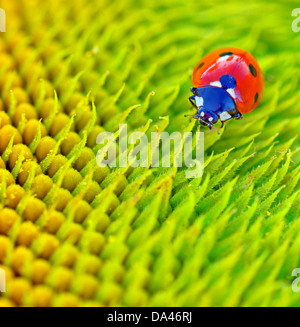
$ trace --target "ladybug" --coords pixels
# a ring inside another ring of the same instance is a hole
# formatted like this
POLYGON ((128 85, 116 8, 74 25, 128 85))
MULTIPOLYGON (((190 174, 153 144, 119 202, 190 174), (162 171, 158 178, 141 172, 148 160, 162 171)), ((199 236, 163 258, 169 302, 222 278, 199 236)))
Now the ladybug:
POLYGON ((248 52, 241 49, 228 47, 214 51, 206 56, 195 65, 192 76, 192 84, 195 86, 191 88, 192 95, 188 99, 198 112, 194 115, 187 115, 199 120, 201 125, 207 126, 211 129, 215 123, 219 120, 221 121, 221 129, 224 125, 224 122, 233 119, 241 119, 243 114, 249 113, 257 107, 261 100, 263 91, 264 82, 263 75, 254 57, 248 52))

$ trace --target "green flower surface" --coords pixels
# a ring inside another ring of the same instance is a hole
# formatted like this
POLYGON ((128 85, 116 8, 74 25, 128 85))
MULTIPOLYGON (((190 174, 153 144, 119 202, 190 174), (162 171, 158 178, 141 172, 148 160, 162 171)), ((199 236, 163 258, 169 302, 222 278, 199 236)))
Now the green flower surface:
POLYGON ((0 306, 300 306, 300 293, 292 291, 292 271, 300 265, 300 155, 299 151, 300 101, 300 38, 292 11, 300 4, 293 0, 258 1, 126 0, 75 0, 71 1, 11 0, 0 5, 6 12, 6 33, 0 33, 0 269, 5 272, 6 292, 0 293, 0 306), (196 112, 189 103, 192 70, 201 57, 216 49, 229 46, 245 49, 255 56, 266 78, 262 102, 253 112, 244 115, 244 119, 229 122, 217 133, 199 125, 197 121, 183 116, 196 112), (189 179, 185 177, 186 167, 102 167, 97 166, 96 155, 101 146, 96 144, 98 134, 105 131, 118 134, 119 124, 128 124, 128 131, 153 132, 204 132, 204 175, 200 178, 189 179))

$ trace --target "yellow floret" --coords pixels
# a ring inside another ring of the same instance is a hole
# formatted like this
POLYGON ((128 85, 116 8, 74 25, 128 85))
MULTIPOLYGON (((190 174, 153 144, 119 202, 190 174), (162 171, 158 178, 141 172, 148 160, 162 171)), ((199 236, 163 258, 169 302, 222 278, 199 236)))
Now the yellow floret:
POLYGON ((5 102, 6 107, 8 108, 11 106, 12 102, 12 95, 13 95, 17 105, 23 103, 29 103, 29 99, 28 95, 26 91, 20 87, 13 87, 11 91, 12 92, 9 92, 4 100, 5 102))
POLYGON ((4 178, 5 181, 7 186, 8 186, 15 183, 14 179, 12 175, 8 170, 4 169, 1 169, 0 167, 0 183, 1 185, 4 178))
POLYGON ((11 123, 10 116, 9 118, 8 114, 2 111, 0 111, 0 128, 6 125, 10 125, 11 123))
POLYGON ((14 145, 20 143, 22 143, 22 137, 18 130, 14 127, 10 125, 4 125, 0 130, 0 154, 2 154, 4 152, 8 145, 13 136, 14 137, 13 142, 14 145))
MULTIPOLYGON (((67 126, 70 120, 70 117, 65 114, 61 113, 54 118, 52 125, 50 129, 50 135, 53 137, 57 135, 65 126, 67 126)), ((74 125, 72 125, 71 130, 74 131, 74 125)))
POLYGON ((31 306, 38 307, 47 307, 51 306, 52 300, 53 302, 54 295, 53 291, 48 287, 43 285, 40 285, 33 288, 31 293, 30 295, 29 302, 31 306))
POLYGON ((18 214, 13 210, 8 208, 3 208, 5 209, 0 209, 0 233, 3 234, 8 234, 9 230, 11 229, 15 222, 17 222, 19 218, 18 214))
POLYGON ((82 181, 82 177, 79 172, 74 169, 71 168, 65 173, 62 185, 62 187, 70 191, 71 192, 75 189, 78 184, 82 181))
POLYGON ((96 278, 90 275, 83 275, 83 274, 73 279, 72 284, 72 288, 81 298, 88 299, 92 299, 95 295, 97 292, 99 286, 98 282, 96 278))
POLYGON ((13 121, 16 127, 18 125, 22 117, 23 114, 27 120, 33 119, 37 119, 38 117, 34 107, 31 105, 27 103, 23 103, 19 105, 18 105, 16 109, 14 114, 13 121))
POLYGON ((39 125, 40 125, 41 131, 41 137, 43 137, 47 136, 47 131, 44 125, 41 123, 36 119, 30 119, 25 125, 23 132, 23 137, 25 144, 29 146, 36 136, 38 132, 39 125))
POLYGON ((38 284, 44 283, 51 270, 51 266, 49 262, 47 260, 41 259, 36 259, 30 266, 30 272, 29 274, 31 279, 33 283, 38 284))
POLYGON ((9 157, 9 166, 11 170, 13 169, 16 163, 19 159, 22 154, 23 158, 22 162, 29 160, 33 160, 33 156, 30 150, 26 145, 22 144, 17 144, 13 146, 13 147, 9 157))
POLYGON ((18 182, 23 186, 26 182, 32 170, 34 172, 34 176, 36 176, 40 174, 42 174, 42 172, 41 168, 39 164, 33 161, 27 161, 23 163, 20 169, 18 176, 18 182))
POLYGON ((51 210, 46 213, 45 214, 43 220, 43 229, 49 233, 53 234, 57 233, 57 232, 65 221, 65 216, 60 212, 55 210, 51 210))
MULTIPOLYGON (((40 118, 42 118, 44 119, 48 117, 50 113, 54 110, 55 106, 55 102, 53 98, 53 96, 50 97, 52 98, 48 98, 45 100, 44 101, 41 107, 40 114, 40 118)), ((57 110, 60 112, 61 110, 62 112, 61 104, 58 102, 57 110)))
POLYGON ((76 161, 74 165, 74 168, 76 168, 76 170, 81 171, 91 160, 95 158, 94 152, 90 149, 88 148, 84 148, 80 153, 80 154, 76 161))
POLYGON ((46 205, 40 200, 36 198, 31 197, 27 199, 25 209, 23 212, 23 216, 25 220, 28 220, 34 222, 42 215, 46 208, 46 205))
POLYGON ((78 144, 81 140, 80 136, 76 133, 74 132, 70 132, 64 140, 62 141, 61 146, 61 153, 66 156, 67 155, 68 155, 76 144, 78 144))
POLYGON ((9 238, 3 235, 0 235, 0 262, 2 262, 3 263, 5 258, 6 258, 7 253, 12 249, 12 243, 9 238))
POLYGON ((50 234, 42 233, 40 233, 33 243, 33 247, 35 254, 41 258, 45 259, 49 259, 57 249, 59 247, 60 243, 58 239, 54 236, 50 234))
MULTIPOLYGON (((78 307, 80 304, 80 302, 77 296, 71 293, 59 293, 53 305, 59 307, 78 307)), ((1 306, 1 302, 0 304, 1 306)))
POLYGON ((5 164, 2 158, 0 156, 0 169, 4 169, 5 168, 5 164))
POLYGON ((27 222, 24 222, 18 227, 17 242, 18 245, 29 247, 32 243, 38 234, 39 232, 39 228, 30 221, 25 221, 27 222))
POLYGON ((71 193, 68 190, 59 188, 55 191, 55 195, 53 199, 53 205, 55 209, 59 211, 63 211, 67 205, 70 200, 71 202, 72 197, 71 193))
POLYGON ((16 184, 11 184, 13 185, 8 186, 6 192, 6 206, 10 208, 15 209, 19 203, 23 196, 25 196, 26 192, 25 191, 21 186, 16 184))
POLYGON ((56 145, 56 141, 52 138, 48 136, 46 136, 42 138, 39 143, 36 150, 36 156, 39 162, 46 158, 47 155, 53 151, 56 145))
POLYGON ((26 271, 32 262, 34 257, 33 254, 30 249, 27 248, 22 246, 18 246, 14 251, 12 255, 11 261, 11 265, 13 269, 17 274, 21 275, 26 272, 26 271))
POLYGON ((31 189, 33 193, 33 195, 40 199, 40 200, 44 199, 44 198, 52 188, 53 187, 53 183, 51 178, 48 176, 42 174, 37 176, 36 176, 33 181, 31 189))
POLYGON ((16 278, 9 283, 7 293, 10 299, 18 305, 22 305, 24 300, 29 293, 29 292, 31 288, 31 284, 27 279, 23 278, 16 278))
POLYGON ((68 159, 64 156, 60 154, 59 154, 55 156, 51 162, 48 168, 47 173, 50 177, 53 177, 56 173, 62 166, 68 162, 68 159))

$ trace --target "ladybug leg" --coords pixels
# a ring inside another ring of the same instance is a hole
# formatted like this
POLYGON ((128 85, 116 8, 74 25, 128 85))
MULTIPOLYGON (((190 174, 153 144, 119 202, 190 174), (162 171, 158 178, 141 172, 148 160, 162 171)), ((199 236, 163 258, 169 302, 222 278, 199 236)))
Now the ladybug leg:
POLYGON ((195 95, 193 95, 189 97, 189 99, 190 103, 194 106, 193 107, 197 108, 195 101, 195 95))
POLYGON ((238 113, 233 116, 234 119, 242 119, 243 118, 242 114, 238 112, 238 113))
POLYGON ((221 121, 221 127, 219 128, 223 128, 224 124, 224 121, 221 121))

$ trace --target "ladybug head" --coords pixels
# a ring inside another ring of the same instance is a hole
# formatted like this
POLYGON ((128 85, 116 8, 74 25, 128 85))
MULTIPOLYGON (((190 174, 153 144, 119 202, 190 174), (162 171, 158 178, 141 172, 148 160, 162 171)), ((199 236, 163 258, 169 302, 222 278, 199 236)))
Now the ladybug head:
POLYGON ((198 119, 202 126, 209 126, 215 124, 219 119, 218 115, 208 110, 207 110, 203 107, 199 107, 195 118, 198 119))
POLYGON ((219 116, 210 108, 205 106, 205 102, 209 104, 209 101, 206 101, 206 97, 208 97, 211 95, 198 94, 203 90, 200 90, 196 88, 191 88, 191 92, 193 92, 193 97, 192 95, 189 99, 192 105, 197 109, 197 113, 195 115, 191 115, 194 119, 198 119, 201 125, 210 127, 214 124, 219 120, 219 116))
POLYGON ((198 119, 201 125, 209 127, 211 129, 214 124, 219 120, 225 121, 232 118, 232 114, 228 114, 236 112, 236 107, 235 103, 233 99, 227 91, 226 88, 231 88, 235 86, 235 79, 230 77, 229 75, 225 75, 220 78, 219 85, 223 87, 213 85, 197 87, 192 87, 190 91, 194 94, 189 97, 189 100, 193 106, 197 109, 197 113, 192 118, 198 119))
MULTIPOLYGON (((205 87, 194 87, 190 89, 193 95, 189 97, 189 100, 193 106, 197 109, 197 113, 191 116, 198 121, 203 126, 209 127, 209 129, 212 129, 216 123, 220 120, 220 116, 225 108, 235 107, 233 100, 224 88, 209 86, 205 87)), ((232 81, 230 80, 225 80, 227 87, 232 81)))
MULTIPOLYGON (((197 119, 202 126, 209 127, 209 129, 216 128, 215 126, 212 126, 218 121, 219 117, 215 114, 205 110, 200 107, 198 110, 198 113, 194 115, 185 115, 185 117, 190 116, 191 116, 195 119, 197 119)), ((218 130, 217 128, 218 135, 219 134, 220 134, 218 130)))

